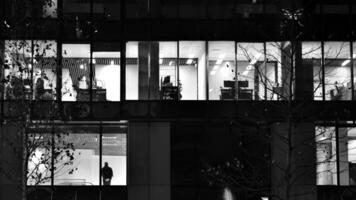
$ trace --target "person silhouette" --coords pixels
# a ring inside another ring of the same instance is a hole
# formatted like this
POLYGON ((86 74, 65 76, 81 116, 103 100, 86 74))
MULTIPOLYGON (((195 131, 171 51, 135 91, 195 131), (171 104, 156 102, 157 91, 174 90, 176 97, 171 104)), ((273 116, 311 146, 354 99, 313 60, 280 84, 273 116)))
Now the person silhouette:
POLYGON ((113 176, 113 172, 111 166, 110 168, 107 161, 106 163, 105 161, 104 166, 102 169, 102 174, 104 186, 112 185, 111 184, 111 180, 113 176))

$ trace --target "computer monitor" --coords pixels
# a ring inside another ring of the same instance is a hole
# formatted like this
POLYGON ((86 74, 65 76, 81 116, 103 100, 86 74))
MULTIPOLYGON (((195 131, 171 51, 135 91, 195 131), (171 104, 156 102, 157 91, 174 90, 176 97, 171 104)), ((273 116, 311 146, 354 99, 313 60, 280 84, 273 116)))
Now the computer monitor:
POLYGON ((170 76, 165 76, 163 80, 163 84, 167 84, 170 83, 170 76))
POLYGON ((229 88, 234 88, 235 86, 235 81, 224 81, 224 87, 229 88))
POLYGON ((247 80, 243 81, 238 81, 238 87, 248 87, 248 85, 249 85, 247 80))

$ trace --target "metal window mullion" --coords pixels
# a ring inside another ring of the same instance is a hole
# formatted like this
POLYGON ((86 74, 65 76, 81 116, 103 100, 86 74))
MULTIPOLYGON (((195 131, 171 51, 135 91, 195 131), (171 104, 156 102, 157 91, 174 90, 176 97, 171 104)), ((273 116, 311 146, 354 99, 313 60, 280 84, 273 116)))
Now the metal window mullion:
POLYGON ((180 98, 179 100, 180 94, 180 90, 179 86, 180 74, 179 72, 180 68, 179 57, 180 59, 179 52, 180 54, 179 47, 179 40, 177 40, 176 43, 177 48, 175 49, 177 49, 177 53, 176 62, 177 62, 176 69, 177 76, 176 79, 177 77, 176 84, 178 85, 176 85, 178 89, 177 99, 179 102, 180 98))
POLYGON ((337 179, 337 186, 340 186, 340 166, 339 151, 339 132, 338 121, 335 128, 336 145, 336 165, 337 171, 336 169, 337 173, 336 171, 337 179))
POLYGON ((206 91, 206 96, 205 94, 206 101, 209 101, 210 100, 209 93, 209 78, 208 74, 209 74, 208 70, 209 60, 209 45, 208 41, 205 41, 205 55, 206 53, 205 59, 206 57, 205 62, 205 75, 206 81, 205 79, 206 91))
POLYGON ((54 123, 52 123, 51 138, 51 165, 51 186, 53 189, 54 185, 54 168, 55 170, 54 162, 54 158, 53 154, 55 150, 55 128, 54 123))
POLYGON ((234 50, 235 50, 234 52, 235 56, 234 54, 235 70, 235 74, 234 72, 235 78, 234 76, 235 80, 235 86, 234 91, 235 89, 235 94, 234 96, 235 100, 238 100, 239 91, 238 82, 238 69, 237 54, 237 41, 234 41, 234 50))
POLYGON ((324 47, 324 41, 321 41, 321 46, 322 54, 321 65, 322 81, 321 79, 322 89, 322 99, 324 102, 326 98, 325 97, 325 62, 324 47))
POLYGON ((354 63, 353 52, 354 54, 353 49, 353 43, 351 39, 350 44, 350 53, 351 57, 350 55, 351 59, 350 57, 351 61, 350 66, 351 70, 350 68, 351 74, 351 100, 355 100, 355 93, 354 89, 355 87, 354 83, 355 85, 354 80, 354 63))
MULTIPOLYGON (((89 95, 89 99, 91 106, 89 107, 92 107, 93 95, 93 65, 92 61, 93 57, 93 33, 94 13, 94 7, 93 0, 91 0, 90 3, 90 38, 90 58, 89 63, 90 67, 89 74, 89 95)), ((90 113, 91 111, 93 109, 90 109, 90 113)))
MULTIPOLYGON (((102 164, 102 143, 103 127, 102 122, 100 122, 99 129, 99 186, 102 186, 102 180, 101 182, 102 172, 101 168, 102 164)), ((100 190, 101 192, 101 189, 100 190)))

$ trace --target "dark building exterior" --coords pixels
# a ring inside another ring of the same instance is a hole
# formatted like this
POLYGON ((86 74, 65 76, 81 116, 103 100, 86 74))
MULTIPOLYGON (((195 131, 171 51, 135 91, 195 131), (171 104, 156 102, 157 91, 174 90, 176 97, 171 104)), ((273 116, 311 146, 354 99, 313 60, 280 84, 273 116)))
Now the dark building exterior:
POLYGON ((0 199, 21 199, 26 184, 28 199, 121 199, 135 200, 262 199, 356 199, 356 138, 355 69, 356 47, 355 28, 356 2, 349 0, 153 0, 3 0, 0 4, 0 58, 2 68, 0 150, 1 161, 0 172, 0 199), (110 186, 104 186, 101 169, 106 161, 112 169, 113 175, 110 186))

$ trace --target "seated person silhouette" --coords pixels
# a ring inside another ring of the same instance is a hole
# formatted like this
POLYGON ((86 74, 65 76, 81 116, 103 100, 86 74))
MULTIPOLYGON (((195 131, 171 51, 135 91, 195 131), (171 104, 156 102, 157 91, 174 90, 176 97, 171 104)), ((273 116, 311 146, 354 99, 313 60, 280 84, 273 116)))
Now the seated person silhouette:
POLYGON ((105 161, 104 166, 102 169, 102 174, 104 186, 108 186, 111 185, 111 180, 113 176, 113 172, 111 167, 109 167, 107 161, 106 163, 105 161))

